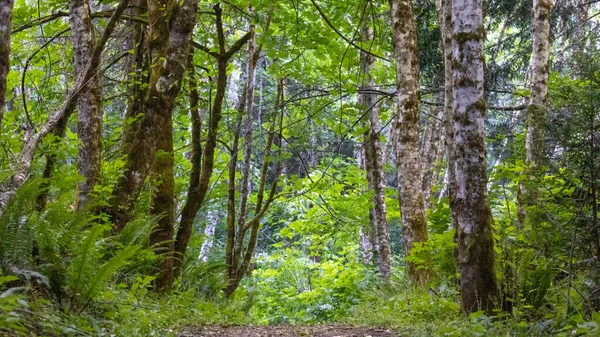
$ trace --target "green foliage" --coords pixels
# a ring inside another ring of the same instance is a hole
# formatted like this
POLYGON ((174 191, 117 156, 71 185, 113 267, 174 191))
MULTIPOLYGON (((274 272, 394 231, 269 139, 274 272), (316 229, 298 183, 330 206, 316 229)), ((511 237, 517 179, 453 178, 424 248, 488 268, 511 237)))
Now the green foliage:
POLYGON ((257 266, 245 289, 239 291, 238 297, 245 293, 253 319, 262 324, 299 323, 318 323, 338 320, 345 316, 348 309, 357 303, 359 293, 372 287, 375 281, 374 275, 357 262, 350 261, 343 257, 337 256, 331 256, 320 262, 315 262, 297 249, 287 249, 265 256, 259 257, 256 262, 257 266))

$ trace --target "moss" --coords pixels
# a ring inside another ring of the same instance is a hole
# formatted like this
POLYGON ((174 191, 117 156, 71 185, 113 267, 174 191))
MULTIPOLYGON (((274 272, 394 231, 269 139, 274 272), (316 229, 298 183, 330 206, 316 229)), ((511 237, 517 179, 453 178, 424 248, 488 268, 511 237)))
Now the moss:
POLYGON ((455 84, 456 87, 469 87, 476 86, 476 83, 470 78, 465 76, 461 76, 455 84))
POLYGON ((462 32, 456 33, 453 35, 453 39, 459 43, 461 44, 465 43, 469 41, 474 41, 483 39, 485 36, 485 30, 483 27, 479 27, 476 31, 472 32, 462 32))

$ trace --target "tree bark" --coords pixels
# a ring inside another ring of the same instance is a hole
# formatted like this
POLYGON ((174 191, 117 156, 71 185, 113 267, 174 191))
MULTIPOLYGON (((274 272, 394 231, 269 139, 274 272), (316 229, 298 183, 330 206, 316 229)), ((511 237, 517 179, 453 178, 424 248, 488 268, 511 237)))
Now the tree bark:
MULTIPOLYGON (((99 77, 94 77, 87 85, 77 101, 77 131, 79 140, 77 165, 79 173, 85 180, 78 184, 78 191, 76 209, 80 210, 86 205, 90 198, 89 194, 92 192, 99 179, 101 164, 102 117, 101 92, 99 77)), ((71 35, 72 40, 75 72, 79 74, 84 72, 94 50, 95 40, 89 0, 70 0, 69 4, 71 35)))
MULTIPOLYGON (((115 232, 122 230, 129 221, 131 216, 134 202, 138 197, 155 155, 158 150, 167 157, 172 156, 172 145, 168 144, 168 138, 172 138, 172 128, 170 123, 175 100, 180 90, 180 86, 183 75, 188 63, 188 53, 193 29, 195 25, 195 10, 197 6, 197 0, 187 0, 175 3, 165 0, 157 1, 148 1, 149 34, 148 39, 148 50, 151 62, 148 89, 146 98, 144 102, 144 114, 142 118, 131 143, 126 146, 128 150, 124 173, 119 179, 114 189, 111 206, 107 212, 115 226, 115 232)), ((163 223, 165 228, 174 226, 163 223)), ((163 193, 170 193, 167 187, 163 193)))
MULTIPOLYGON (((422 176, 419 150, 420 92, 418 50, 415 27, 413 17, 412 0, 390 0, 390 4, 394 33, 393 38, 396 56, 398 111, 398 119, 394 129, 399 138, 396 147, 396 154, 398 173, 399 196, 401 207, 404 244, 407 257, 416 243, 426 243, 428 239, 428 234, 422 190, 422 176)), ((407 261, 407 269, 409 277, 415 285, 424 285, 429 281, 430 273, 425 269, 417 269, 416 265, 407 261)))
MULTIPOLYGON (((369 190, 373 191, 373 204, 369 211, 371 225, 368 229, 369 246, 377 250, 375 254, 369 254, 377 257, 377 264, 384 282, 388 282, 390 275, 390 253, 388 227, 386 215, 385 194, 384 188, 385 184, 385 176, 383 170, 383 156, 380 141, 380 134, 379 107, 376 95, 368 93, 368 89, 372 89, 376 86, 370 71, 375 60, 373 55, 361 50, 360 55, 360 67, 365 79, 361 89, 365 89, 359 94, 358 103, 368 117, 368 129, 365 133, 363 144, 365 168, 367 172, 367 178, 369 190)), ((362 30, 363 39, 365 43, 373 43, 373 30, 368 24, 364 24, 362 30)))
POLYGON ((528 166, 528 178, 523 187, 523 198, 521 198, 520 213, 518 224, 520 228, 524 228, 528 205, 535 205, 539 197, 539 187, 537 182, 539 178, 542 163, 544 159, 545 139, 545 132, 547 116, 548 79, 549 75, 550 31, 550 9, 551 5, 549 0, 533 0, 533 47, 531 59, 531 72, 532 72, 530 101, 527 107, 526 152, 525 161, 528 166))
POLYGON ((439 25, 441 29, 444 57, 444 136, 446 152, 446 171, 444 179, 444 188, 440 194, 440 198, 447 194, 450 207, 452 211, 452 223, 454 229, 458 228, 455 195, 456 187, 456 179, 455 164, 456 160, 455 153, 455 138, 453 100, 453 88, 452 35, 453 34, 452 27, 452 0, 438 0, 436 3, 439 25))
MULTIPOLYGON (((190 233, 184 233, 191 237, 191 230, 194 219, 202 204, 202 200, 199 199, 199 190, 201 169, 202 153, 201 134, 202 120, 199 105, 199 96, 198 87, 193 60, 193 53, 190 53, 188 66, 189 70, 189 92, 190 90, 189 101, 190 105, 189 110, 189 114, 192 126, 191 137, 191 146, 192 148, 190 160, 192 164, 187 195, 187 199, 181 213, 180 228, 190 229, 190 233)), ((176 240, 175 245, 174 277, 178 277, 181 273, 181 268, 184 256, 181 252, 182 248, 178 246, 183 242, 176 240)))
POLYGON ((462 311, 466 314, 480 310, 491 313, 499 303, 499 294, 494 265, 494 243, 492 233, 493 220, 487 194, 486 154, 484 140, 484 118, 486 106, 484 94, 484 62, 483 45, 485 34, 481 0, 454 0, 452 9, 453 29, 453 91, 454 124, 456 139, 456 160, 455 164, 456 176, 456 202, 455 207, 458 218, 457 234, 460 272, 461 303, 462 311))
POLYGON ((10 69, 10 41, 12 26, 12 17, 14 2, 13 0, 0 0, 0 131, 2 128, 2 121, 4 113, 7 84, 7 76, 10 69))
POLYGON ((444 140, 443 133, 439 132, 442 128, 442 120, 444 111, 443 107, 437 107, 431 111, 434 115, 429 116, 425 125, 425 131, 423 135, 421 151, 421 157, 423 180, 423 187, 422 187, 425 209, 428 209, 432 208, 433 197, 432 194, 432 187, 439 178, 439 167, 437 164, 443 156, 443 142, 444 140))

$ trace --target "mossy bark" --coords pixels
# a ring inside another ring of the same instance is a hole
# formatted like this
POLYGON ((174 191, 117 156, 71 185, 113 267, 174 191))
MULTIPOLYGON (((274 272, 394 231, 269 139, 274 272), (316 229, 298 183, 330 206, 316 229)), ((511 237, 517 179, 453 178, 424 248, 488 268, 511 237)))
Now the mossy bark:
MULTIPOLYGON (((428 239, 428 233, 422 189, 422 172, 419 149, 420 92, 418 51, 415 25, 413 19, 412 0, 390 0, 390 4, 393 26, 393 39, 396 57, 398 112, 398 118, 394 127, 398 137, 398 141, 396 145, 396 154, 398 173, 399 197, 402 216, 403 235, 405 250, 408 257, 416 243, 426 243, 428 239)), ((420 268, 407 260, 406 264, 409 277, 414 285, 424 285, 430 280, 430 272, 426 269, 420 268)))
MULTIPOLYGON (((101 165, 102 121, 102 114, 101 91, 99 77, 94 77, 87 85, 77 101, 77 131, 79 139, 77 165, 79 174, 85 179, 78 186, 76 209, 82 209, 90 199, 90 194, 99 180, 101 165)), ((78 76, 85 71, 87 65, 91 58, 95 45, 95 37, 89 0, 70 0, 69 5, 71 36, 73 47, 74 68, 78 76)))
POLYGON ((12 28, 12 16, 14 4, 14 0, 0 0, 0 129, 1 131, 4 112, 5 99, 7 86, 7 78, 10 67, 10 40, 12 28))
POLYGON ((520 199, 518 227, 524 228, 527 217, 527 208, 531 205, 535 205, 539 197, 539 183, 545 148, 545 132, 548 106, 547 102, 548 94, 549 63, 550 47, 550 13, 551 5, 549 0, 533 0, 533 46, 531 58, 531 94, 529 104, 527 108, 526 149, 525 162, 529 166, 527 180, 522 187, 522 195, 520 199))
POLYGON ((490 313, 499 305, 499 292, 495 272, 494 244, 492 232, 493 220, 487 194, 486 153, 484 141, 484 119, 485 111, 483 46, 484 38, 482 5, 480 0, 454 0, 452 6, 453 32, 453 74, 453 101, 455 137, 455 163, 456 183, 455 200, 453 213, 457 216, 457 234, 460 275, 461 305, 462 311, 466 314, 480 310, 490 313))

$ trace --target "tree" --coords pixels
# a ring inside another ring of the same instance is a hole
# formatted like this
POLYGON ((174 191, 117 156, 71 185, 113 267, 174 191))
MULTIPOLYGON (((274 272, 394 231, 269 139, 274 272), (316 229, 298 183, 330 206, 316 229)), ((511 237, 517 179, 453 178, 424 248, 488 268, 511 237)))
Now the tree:
MULTIPOLYGON (((394 127, 398 136, 396 148, 396 156, 398 172, 399 197, 401 205, 403 236, 406 254, 410 255, 412 249, 416 243, 426 243, 428 239, 428 234, 422 190, 422 177, 419 148, 420 93, 419 67, 416 34, 413 19, 412 0, 390 0, 390 5, 393 27, 393 39, 396 57, 398 118, 394 127)), ((420 269, 411 262, 407 262, 409 277, 415 285, 423 285, 427 283, 429 278, 428 271, 422 268, 420 269)))
POLYGON ((455 139, 456 200, 454 206, 458 225, 457 232, 460 275, 461 307, 464 313, 470 313, 481 309, 490 314, 497 307, 499 294, 494 265, 494 244, 492 232, 493 220, 487 194, 486 152, 484 141, 484 120, 486 105, 484 94, 484 70, 483 43, 485 35, 481 0, 453 0, 452 8, 453 33, 452 37, 453 59, 453 100, 455 139))
MULTIPOLYGON (((388 228, 385 199, 385 177, 383 169, 383 156, 381 147, 380 136, 379 104, 377 96, 374 92, 377 88, 371 71, 376 58, 371 54, 360 50, 360 67, 365 79, 358 97, 358 102, 368 119, 368 129, 365 133, 362 146, 364 153, 365 168, 367 172, 368 189, 373 191, 373 206, 370 212, 370 220, 371 224, 369 234, 372 249, 375 251, 377 259, 376 263, 385 283, 389 280, 391 270, 390 261, 390 252, 388 228)), ((363 24, 363 39, 365 44, 373 44, 373 29, 369 26, 368 21, 363 24)))
POLYGON ((549 0, 533 0, 533 30, 532 34, 533 42, 531 58, 531 90, 530 99, 527 110, 526 151, 525 161, 529 167, 528 181, 524 187, 524 205, 519 205, 522 209, 519 215, 519 227, 524 227, 525 213, 528 205, 535 205, 537 201, 539 185, 537 181, 540 177, 540 170, 544 159, 545 143, 545 132, 548 106, 547 102, 548 96, 549 63, 550 49, 550 11, 551 5, 549 0))
POLYGON ((252 36, 252 32, 248 32, 227 49, 225 34, 223 26, 222 10, 219 3, 213 7, 216 18, 216 22, 218 53, 209 48, 198 43, 193 43, 194 48, 198 49, 210 55, 216 59, 217 66, 216 87, 216 91, 208 123, 208 133, 202 154, 202 160, 199 181, 191 181, 189 189, 192 193, 188 195, 188 199, 182 212, 179 228, 176 237, 174 246, 175 256, 175 264, 176 276, 180 273, 181 264, 187 248, 192 232, 193 221, 197 213, 204 201, 209 188, 210 181, 213 171, 219 126, 222 117, 223 103, 225 96, 227 84, 227 67, 231 59, 252 36))
MULTIPOLYGON (((94 77, 86 86, 77 101, 77 129, 80 142, 77 162, 80 175, 85 179, 79 186, 78 198, 76 208, 81 209, 88 202, 90 193, 98 181, 101 167, 102 114, 100 81, 98 77, 94 77)), ((71 35, 73 45, 74 67, 77 74, 83 73, 93 53, 95 41, 94 28, 92 24, 91 10, 88 0, 70 0, 69 4, 71 35)))
POLYGON ((0 129, 1 131, 3 118, 7 83, 7 76, 10 69, 10 50, 11 40, 10 42, 12 23, 12 16, 14 1, 12 0, 0 0, 0 129))

